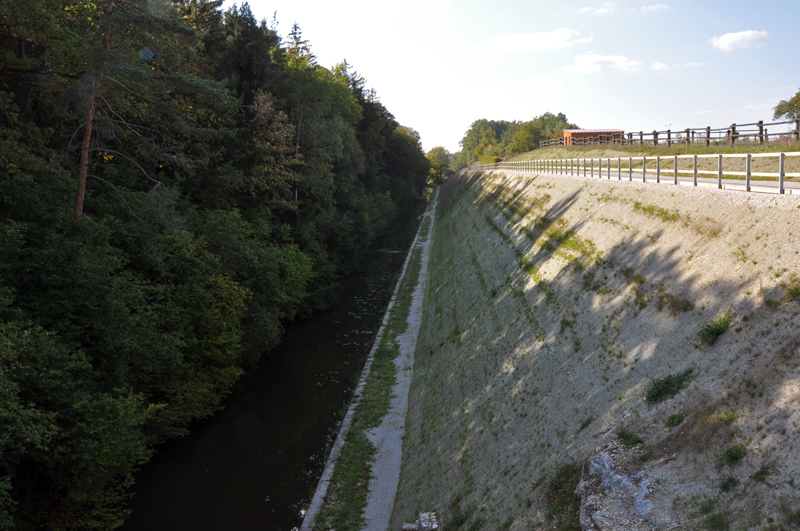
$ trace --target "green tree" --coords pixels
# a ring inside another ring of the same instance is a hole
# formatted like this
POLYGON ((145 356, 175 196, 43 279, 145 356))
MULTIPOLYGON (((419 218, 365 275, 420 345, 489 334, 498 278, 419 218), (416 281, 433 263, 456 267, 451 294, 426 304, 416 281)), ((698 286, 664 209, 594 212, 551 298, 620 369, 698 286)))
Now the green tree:
POLYGON ((450 154, 448 150, 440 145, 431 149, 426 156, 431 165, 430 174, 429 173, 431 181, 436 184, 440 184, 450 177, 453 173, 450 167, 450 154))
POLYGON ((785 100, 781 100, 774 109, 774 119, 779 119, 783 118, 793 120, 800 118, 800 90, 792 98, 785 100))

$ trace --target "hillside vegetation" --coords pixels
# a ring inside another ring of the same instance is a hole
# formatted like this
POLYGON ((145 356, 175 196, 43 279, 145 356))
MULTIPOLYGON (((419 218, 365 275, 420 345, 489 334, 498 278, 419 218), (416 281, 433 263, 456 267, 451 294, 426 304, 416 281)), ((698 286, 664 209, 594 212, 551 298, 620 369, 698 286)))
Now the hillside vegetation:
POLYGON ((429 166, 416 132, 399 124, 346 61, 330 69, 320 66, 296 24, 285 38, 276 33, 277 22, 257 21, 247 4, 222 9, 222 0, 124 1, 4 2, 0 14, 0 421, 0 529, 113 529, 123 522, 134 469, 149 459, 154 444, 187 433, 190 423, 215 412, 240 375, 280 341, 284 321, 322 309, 337 297, 337 279, 355 268, 367 247, 402 214, 412 215, 422 203, 429 166))
POLYGON ((796 222, 800 209, 800 198, 554 176, 461 172, 442 187, 434 232, 429 283, 412 384, 400 488, 395 503, 394 529, 415 518, 418 511, 439 509, 446 529, 579 529, 605 518, 608 529, 795 529, 800 518, 796 502, 800 487, 800 346, 796 325, 800 312, 800 238, 796 222), (619 474, 648 479, 645 500, 652 505, 645 516, 624 513, 626 524, 613 524, 615 506, 634 506, 600 484, 589 465, 605 454, 611 457, 619 474))

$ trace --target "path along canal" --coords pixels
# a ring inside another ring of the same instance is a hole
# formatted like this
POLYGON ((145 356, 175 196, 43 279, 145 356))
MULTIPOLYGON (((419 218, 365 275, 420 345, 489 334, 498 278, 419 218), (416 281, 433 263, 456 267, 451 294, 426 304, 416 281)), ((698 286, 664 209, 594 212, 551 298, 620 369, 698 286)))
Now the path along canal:
POLYGON ((282 343, 239 381, 225 403, 225 409, 193 425, 189 435, 158 447, 152 460, 138 472, 130 505, 133 511, 122 531, 210 530, 253 530, 288 531, 302 522, 302 511, 308 506, 380 323, 419 222, 414 217, 406 223, 398 223, 395 232, 378 240, 362 261, 361 269, 343 280, 340 298, 332 307, 310 319, 288 324, 282 343))

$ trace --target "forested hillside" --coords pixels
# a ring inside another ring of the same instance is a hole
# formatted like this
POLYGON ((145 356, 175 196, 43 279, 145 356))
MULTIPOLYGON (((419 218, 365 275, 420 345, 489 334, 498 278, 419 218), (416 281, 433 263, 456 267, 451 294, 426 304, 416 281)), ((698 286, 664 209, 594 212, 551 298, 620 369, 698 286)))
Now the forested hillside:
POLYGON ((528 121, 513 121, 480 119, 473 122, 460 142, 461 150, 451 156, 451 169, 456 171, 469 166, 477 160, 482 164, 492 163, 516 153, 521 153, 537 149, 541 140, 558 137, 564 129, 577 128, 578 126, 569 122, 563 113, 554 114, 547 112, 528 121))
POLYGON ((297 26, 282 40, 275 25, 255 20, 247 4, 222 11, 222 0, 30 1, 0 0, 0 295, 0 529, 111 529, 121 524, 132 471, 149 457, 153 444, 185 432, 190 421, 212 414, 244 368, 279 341, 283 321, 325 306, 336 294, 336 278, 354 267, 365 248, 400 212, 419 203, 430 167, 414 130, 401 126, 346 62, 329 70, 319 65, 297 26))

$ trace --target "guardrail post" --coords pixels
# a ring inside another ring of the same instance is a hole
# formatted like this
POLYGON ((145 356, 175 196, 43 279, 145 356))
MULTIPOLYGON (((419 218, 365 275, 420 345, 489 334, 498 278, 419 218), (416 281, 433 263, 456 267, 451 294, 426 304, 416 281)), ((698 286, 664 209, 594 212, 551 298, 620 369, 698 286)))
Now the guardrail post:
POLYGON ((677 185, 678 183, 678 158, 676 154, 674 157, 674 180, 673 184, 677 185))
POLYGON ((656 182, 659 183, 660 183, 660 156, 657 156, 657 167, 656 182))
POLYGON ((698 169, 697 166, 697 162, 698 158, 696 154, 693 157, 693 186, 697 186, 698 185, 697 178, 697 173, 698 169))
POLYGON ((706 141, 705 143, 707 147, 710 146, 711 128, 709 125, 706 129, 706 141))
POLYGON ((783 195, 785 191, 784 189, 785 167, 785 154, 781 151, 779 161, 779 193, 783 195))
POLYGON ((641 182, 646 182, 646 157, 642 157, 643 165, 643 174, 642 172, 643 181, 641 182))
POLYGON ((718 189, 722 189, 722 171, 723 157, 720 153, 720 155, 718 155, 718 180, 717 178, 718 189))
POLYGON ((764 143, 764 131, 763 120, 759 120, 758 123, 758 143, 761 145, 765 144, 764 143))
POLYGON ((747 154, 746 157, 746 191, 749 192, 751 191, 751 182, 750 184, 751 176, 751 154, 747 154))
POLYGON ((632 181, 632 157, 629 157, 629 181, 632 181))

